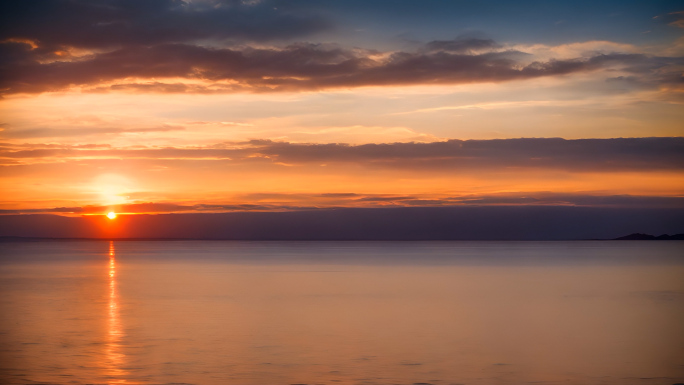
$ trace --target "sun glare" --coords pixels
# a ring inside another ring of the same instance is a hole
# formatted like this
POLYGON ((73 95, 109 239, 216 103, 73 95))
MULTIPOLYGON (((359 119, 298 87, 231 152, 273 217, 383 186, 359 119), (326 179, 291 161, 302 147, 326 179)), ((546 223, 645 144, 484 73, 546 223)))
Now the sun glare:
POLYGON ((117 216, 118 215, 114 212, 110 212, 106 215, 109 219, 113 219, 112 220, 116 218, 117 216))
POLYGON ((102 174, 93 179, 92 186, 93 191, 99 195, 100 204, 108 206, 126 203, 128 200, 127 193, 130 192, 133 185, 130 179, 121 175, 115 174, 102 174))

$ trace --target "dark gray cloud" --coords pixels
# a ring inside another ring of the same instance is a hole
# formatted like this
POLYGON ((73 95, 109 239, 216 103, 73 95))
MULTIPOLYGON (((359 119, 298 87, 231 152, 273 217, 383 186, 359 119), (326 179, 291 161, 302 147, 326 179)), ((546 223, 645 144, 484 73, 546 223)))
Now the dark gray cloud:
POLYGON ((212 48, 186 44, 162 44, 151 46, 128 46, 111 51, 78 58, 63 58, 61 52, 32 47, 28 42, 6 41, 0 45, 1 64, 0 87, 4 93, 34 93, 59 90, 72 86, 89 86, 94 91, 127 90, 146 92, 195 93, 248 91, 259 92, 313 90, 330 88, 387 85, 444 84, 509 81, 592 71, 608 67, 622 66, 636 74, 666 76, 677 69, 672 67, 683 63, 681 58, 654 58, 636 54, 604 54, 585 59, 554 60, 524 64, 514 58, 523 54, 514 51, 477 53, 453 51, 448 45, 461 44, 465 47, 474 43, 438 42, 429 43, 448 47, 434 51, 412 52, 395 52, 387 57, 377 58, 377 52, 346 49, 334 46, 317 44, 294 44, 280 49, 254 48, 212 48), (202 84, 185 84, 177 81, 163 82, 163 78, 176 78, 202 80, 202 84), (140 80, 131 82, 131 78, 140 80))
POLYGON ((301 144, 263 140, 235 144, 235 148, 152 148, 128 149, 105 148, 97 149, 82 147, 63 146, 59 148, 38 146, 34 148, 6 146, 0 148, 0 159, 68 158, 73 157, 172 159, 207 159, 228 160, 232 162, 279 162, 291 164, 353 163, 369 167, 400 168, 408 170, 467 171, 486 169, 504 170, 509 169, 553 169, 573 171, 598 172, 646 170, 684 170, 684 137, 656 137, 651 138, 581 139, 569 140, 558 138, 532 138, 485 140, 454 140, 430 143, 398 143, 351 145, 345 144, 301 144))
POLYGON ((275 157, 280 161, 287 163, 326 162, 353 162, 407 168, 443 169, 512 168, 516 167, 533 168, 547 168, 592 171, 605 171, 651 169, 682 169, 684 165, 684 138, 643 138, 587 139, 568 140, 559 138, 538 138, 483 140, 451 140, 444 142, 418 143, 367 144, 355 146, 339 144, 298 144, 274 142, 259 149, 260 153, 275 157))
MULTIPOLYGON (((654 58, 641 55, 612 54, 569 60, 555 60, 525 64, 519 59, 529 55, 517 51, 495 52, 501 46, 490 38, 464 37, 429 42, 415 52, 397 52, 379 59, 378 52, 316 44, 294 44, 276 49, 249 47, 254 42, 303 38, 332 27, 321 7, 273 0, 255 1, 224 0, 184 1, 176 0, 53 0, 37 2, 26 1, 2 2, 0 8, 0 93, 34 93, 61 90, 71 86, 88 86, 93 92, 122 91, 176 93, 207 93, 245 91, 259 92, 311 90, 330 88, 381 85, 440 84, 508 81, 591 71, 611 66, 622 66, 636 74, 653 75, 655 82, 681 82, 681 71, 670 67, 683 64, 677 58, 654 58), (202 80, 202 84, 163 80, 167 78, 202 80), (76 53, 71 48, 92 50, 91 54, 76 53)), ((673 13, 661 17, 669 20, 680 13, 673 13)))
POLYGON ((56 47, 66 46, 88 48, 101 48, 140 45, 150 45, 194 41, 202 39, 223 39, 227 38, 257 41, 277 40, 304 36, 330 28, 330 23, 318 15, 310 14, 303 10, 293 13, 282 7, 275 7, 272 1, 213 0, 195 1, 167 0, 50 0, 46 1, 3 1, 0 6, 0 40, 11 38, 28 39, 38 42, 41 46, 56 47))
MULTIPOLYGON (((329 88, 380 85, 442 84, 507 81, 592 71, 610 66, 620 66, 656 84, 681 84, 681 58, 657 58, 640 55, 609 54, 586 58, 529 63, 519 59, 527 54, 520 52, 494 52, 502 47, 496 42, 488 38, 463 36, 452 40, 435 40, 424 45, 415 52, 399 52, 379 58, 377 52, 309 44, 296 44, 277 49, 255 48, 254 42, 307 40, 315 33, 335 29, 330 20, 332 10, 346 8, 340 4, 269 0, 256 1, 224 0, 183 1, 179 0, 51 0, 47 1, 6 1, 0 3, 0 93, 33 93, 60 90, 70 86, 87 86, 96 92, 117 91, 180 93, 205 93, 247 91, 258 92, 312 90, 329 88), (164 81, 165 78, 200 79, 204 84, 164 81), (92 50, 91 54, 76 53, 73 48, 92 50)), ((416 13, 427 7, 413 2, 391 5, 374 2, 362 2, 346 10, 361 6, 376 16, 380 9, 409 7, 416 13)), ((473 4, 433 2, 429 7, 433 12, 440 8, 465 11, 473 4)), ((683 12, 670 12, 657 18, 669 24, 681 25, 683 12)), ((511 12, 519 12, 519 7, 506 7, 511 12)), ((475 6, 482 11, 488 7, 475 6)))

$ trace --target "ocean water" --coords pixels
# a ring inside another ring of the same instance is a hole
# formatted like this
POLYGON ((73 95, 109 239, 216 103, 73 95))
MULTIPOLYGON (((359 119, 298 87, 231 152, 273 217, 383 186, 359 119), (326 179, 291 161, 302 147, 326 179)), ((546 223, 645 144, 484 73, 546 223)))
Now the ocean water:
POLYGON ((178 241, 164 242, 50 241, 0 243, 0 384, 244 384, 248 385, 331 384, 453 385, 458 384, 672 384, 684 382, 684 242, 597 241, 579 242, 256 242, 178 241))

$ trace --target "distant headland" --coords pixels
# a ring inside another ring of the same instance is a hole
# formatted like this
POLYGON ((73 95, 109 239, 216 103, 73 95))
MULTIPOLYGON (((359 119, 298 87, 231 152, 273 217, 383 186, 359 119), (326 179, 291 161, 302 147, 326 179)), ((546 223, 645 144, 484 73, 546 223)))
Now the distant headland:
POLYGON ((663 234, 659 236, 650 235, 650 234, 637 233, 633 233, 628 235, 617 238, 614 240, 684 240, 684 234, 675 234, 673 235, 663 234))

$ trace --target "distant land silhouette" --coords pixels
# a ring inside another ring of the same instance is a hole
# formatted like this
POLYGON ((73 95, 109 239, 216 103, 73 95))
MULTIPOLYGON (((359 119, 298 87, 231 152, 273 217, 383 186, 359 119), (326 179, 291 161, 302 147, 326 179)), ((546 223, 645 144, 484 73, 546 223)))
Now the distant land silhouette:
POLYGON ((0 237, 127 239, 211 239, 234 240, 507 240, 569 240, 614 239, 622 235, 643 232, 653 234, 679 234, 684 232, 684 209, 622 208, 560 206, 451 206, 447 207, 349 208, 272 212, 250 212, 120 215, 116 220, 109 220, 103 215, 71 217, 45 214, 25 215, 0 215, 0 237))
POLYGON ((684 234, 675 234, 673 235, 663 234, 659 236, 650 235, 650 234, 637 233, 633 233, 628 235, 616 238, 614 240, 684 240, 684 234))

